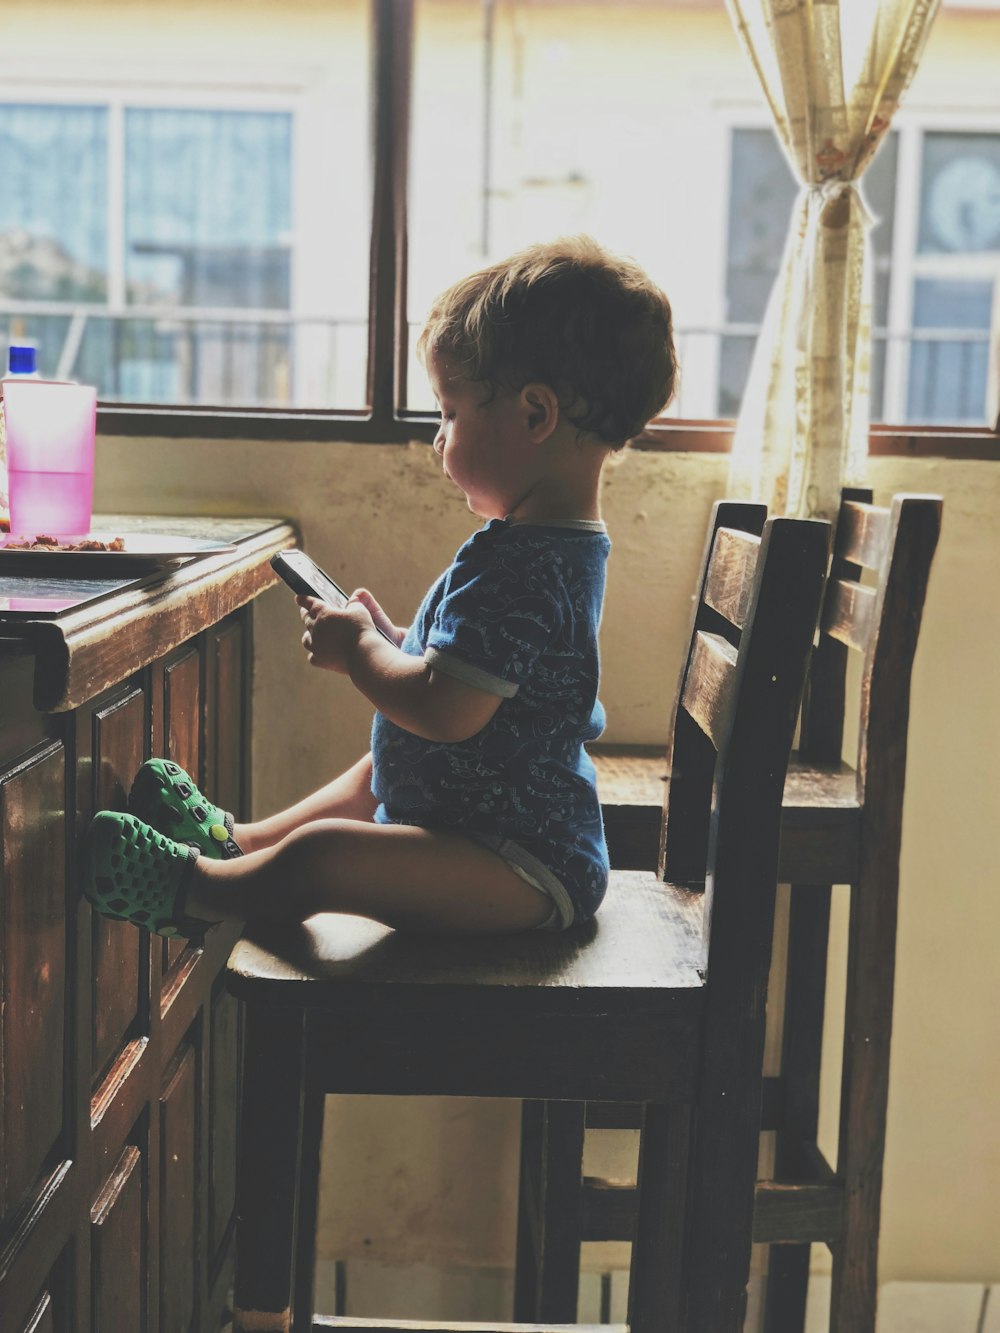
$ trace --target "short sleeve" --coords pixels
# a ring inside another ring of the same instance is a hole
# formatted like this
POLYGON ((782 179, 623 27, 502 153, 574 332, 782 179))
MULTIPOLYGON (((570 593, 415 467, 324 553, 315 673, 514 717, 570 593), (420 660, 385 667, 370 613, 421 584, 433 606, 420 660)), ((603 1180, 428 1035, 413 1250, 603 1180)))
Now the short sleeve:
POLYGON ((425 645, 425 658, 434 668, 489 693, 511 698, 564 624, 563 592, 565 581, 564 557, 547 543, 507 543, 488 532, 479 533, 459 551, 434 614, 425 645))

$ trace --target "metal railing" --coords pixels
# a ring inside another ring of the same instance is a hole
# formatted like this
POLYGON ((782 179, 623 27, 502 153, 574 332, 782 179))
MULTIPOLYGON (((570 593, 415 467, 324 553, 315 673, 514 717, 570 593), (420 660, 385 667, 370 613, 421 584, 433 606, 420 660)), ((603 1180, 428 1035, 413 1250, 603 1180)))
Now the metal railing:
MULTIPOLYGON (((96 383, 102 401, 187 406, 219 406, 353 410, 364 404, 368 321, 362 316, 334 316, 261 308, 221 308, 132 305, 124 307, 69 302, 5 300, 0 296, 0 323, 15 341, 18 336, 36 342, 43 375, 96 383)), ((942 328, 895 330, 876 328, 872 356, 872 419, 899 423, 991 424, 1000 367, 989 331, 942 328)), ((757 324, 731 323, 678 329, 679 391, 668 415, 690 419, 736 416, 759 331, 757 324)), ((429 388, 413 353, 411 336, 409 406, 416 410, 435 410, 429 388)))

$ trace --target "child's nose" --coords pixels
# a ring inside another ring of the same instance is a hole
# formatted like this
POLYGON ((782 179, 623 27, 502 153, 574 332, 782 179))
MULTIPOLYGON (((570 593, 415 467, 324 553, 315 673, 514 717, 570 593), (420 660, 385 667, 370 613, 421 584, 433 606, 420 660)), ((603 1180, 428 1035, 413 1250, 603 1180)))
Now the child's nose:
POLYGON ((433 442, 433 446, 435 453, 439 456, 443 455, 445 440, 445 433, 442 425, 438 431, 433 442))

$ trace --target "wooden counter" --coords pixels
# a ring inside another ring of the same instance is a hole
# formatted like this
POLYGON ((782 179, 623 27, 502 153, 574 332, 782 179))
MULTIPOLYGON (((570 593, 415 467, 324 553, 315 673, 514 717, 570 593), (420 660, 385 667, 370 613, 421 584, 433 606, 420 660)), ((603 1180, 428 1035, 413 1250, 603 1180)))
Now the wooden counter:
MULTIPOLYGON (((237 932, 218 927, 199 950, 96 916, 81 896, 75 870, 81 834, 96 808, 122 808, 134 773, 150 754, 172 757, 237 818, 249 812, 252 600, 276 579, 268 564, 272 553, 297 542, 293 527, 276 519, 112 520, 124 534, 142 527, 234 544, 234 550, 164 569, 109 567, 80 605, 53 613, 0 613, 0 1000, 0 1328, 5 1333, 197 1333, 218 1328, 229 1285, 234 1194, 238 1022, 236 1005, 217 980, 237 932)), ((27 597, 36 575, 7 559, 0 569, 7 592, 14 576, 27 597)), ((54 564, 43 576, 49 585, 63 576, 54 564)))

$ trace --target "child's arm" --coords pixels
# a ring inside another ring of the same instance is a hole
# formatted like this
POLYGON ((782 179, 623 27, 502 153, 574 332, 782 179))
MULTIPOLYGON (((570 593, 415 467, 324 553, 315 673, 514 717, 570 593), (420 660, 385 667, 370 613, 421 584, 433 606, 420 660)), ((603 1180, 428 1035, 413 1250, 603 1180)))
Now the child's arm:
POLYGON ((502 701, 501 697, 466 684, 430 667, 423 658, 404 653, 387 642, 376 630, 373 611, 380 616, 379 626, 394 629, 370 594, 354 597, 345 608, 337 610, 313 598, 297 598, 306 628, 302 642, 313 665, 348 675, 357 688, 382 714, 407 731, 433 742, 456 743, 471 738, 489 722, 502 701))

